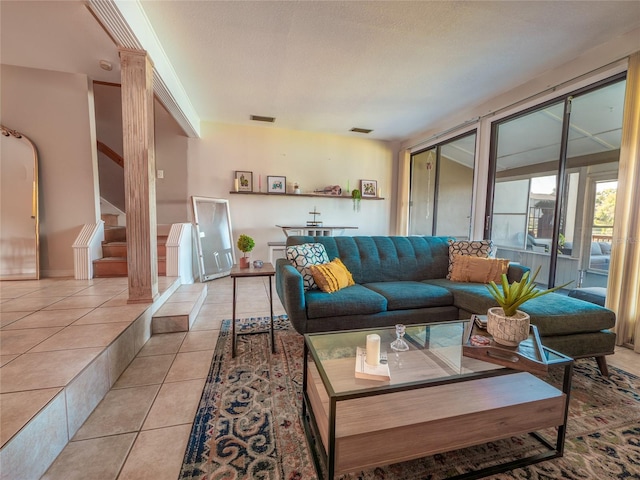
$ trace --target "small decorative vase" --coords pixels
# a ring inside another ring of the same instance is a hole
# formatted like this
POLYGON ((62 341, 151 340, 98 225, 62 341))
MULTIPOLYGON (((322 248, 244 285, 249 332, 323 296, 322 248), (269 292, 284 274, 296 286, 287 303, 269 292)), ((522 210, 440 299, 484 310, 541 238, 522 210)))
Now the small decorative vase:
POLYGON ((250 266, 250 261, 249 257, 244 256, 240 258, 239 265, 240 268, 249 268, 250 266))
POLYGON ((516 315, 509 317, 505 316, 502 307, 493 307, 488 309, 487 316, 487 331, 498 344, 511 347, 516 347, 522 341, 529 337, 530 327, 530 317, 527 313, 517 310, 516 315))

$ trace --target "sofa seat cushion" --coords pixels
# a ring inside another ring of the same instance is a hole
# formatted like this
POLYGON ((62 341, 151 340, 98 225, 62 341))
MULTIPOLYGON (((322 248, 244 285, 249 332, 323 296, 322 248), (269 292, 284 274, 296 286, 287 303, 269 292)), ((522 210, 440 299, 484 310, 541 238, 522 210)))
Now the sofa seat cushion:
POLYGON ((394 281, 392 282, 386 282, 366 283, 364 286, 378 293, 386 298, 387 302, 387 311, 442 306, 453 305, 453 295, 446 289, 441 287, 420 282, 408 281, 394 281))
MULTIPOLYGON (((615 324, 615 313, 603 307, 557 293, 551 293, 528 301, 519 308, 531 316, 531 323, 536 325, 541 336, 567 335, 581 333, 596 332, 612 328, 615 324)), ((484 284, 464 283, 457 283, 442 279, 425 281, 428 283, 449 289, 453 294, 455 306, 468 312, 483 314, 491 307, 498 306, 484 284)))
POLYGON ((615 327, 615 313, 598 305, 556 293, 552 293, 530 300, 519 308, 531 316, 531 322, 537 326, 541 336, 574 334, 584 332, 595 332, 615 327))
POLYGON ((387 301, 385 297, 361 285, 356 284, 342 289, 332 293, 325 293, 318 290, 311 290, 305 293, 307 313, 308 319, 352 315, 363 315, 380 313, 387 310, 387 301))

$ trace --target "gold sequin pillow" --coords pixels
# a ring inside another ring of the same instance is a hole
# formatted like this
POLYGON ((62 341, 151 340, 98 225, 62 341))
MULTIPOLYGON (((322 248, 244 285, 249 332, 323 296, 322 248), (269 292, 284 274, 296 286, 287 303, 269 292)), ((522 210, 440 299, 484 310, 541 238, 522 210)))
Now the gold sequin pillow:
POLYGON ((351 274, 338 257, 331 261, 331 262, 319 265, 314 265, 310 266, 311 273, 316 284, 322 292, 331 293, 341 289, 355 284, 351 274))

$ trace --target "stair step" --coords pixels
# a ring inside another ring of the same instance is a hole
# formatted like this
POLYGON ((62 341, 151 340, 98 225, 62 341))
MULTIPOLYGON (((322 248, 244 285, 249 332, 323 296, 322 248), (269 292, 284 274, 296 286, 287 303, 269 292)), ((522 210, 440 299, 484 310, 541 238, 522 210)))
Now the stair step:
POLYGON ((93 261, 94 277, 96 278, 125 277, 128 275, 127 264, 127 257, 105 257, 93 261))
POLYGON ((115 242, 103 243, 102 247, 102 251, 103 257, 116 257, 127 258, 127 245, 126 241, 123 242, 115 242))
POLYGON ((126 241, 126 227, 121 226, 117 227, 109 227, 105 226, 104 232, 105 238, 105 242, 111 242, 126 241))
POLYGON ((105 223, 105 227, 111 227, 118 226, 118 214, 104 213, 102 215, 101 213, 101 218, 105 223))
MULTIPOLYGON (((127 258, 127 245, 126 241, 120 241, 118 242, 104 242, 102 246, 102 252, 104 257, 118 257, 127 258)), ((158 243, 157 248, 157 255, 159 258, 166 257, 166 239, 164 243, 158 243)))
POLYGON ((152 334, 183 332, 189 331, 198 314, 207 294, 207 285, 202 283, 182 285, 171 295, 166 302, 152 317, 152 334))
MULTIPOLYGON (((104 257, 93 261, 94 275, 95 278, 126 277, 128 274, 127 257, 104 257)), ((158 257, 158 276, 166 276, 166 257, 158 257)))

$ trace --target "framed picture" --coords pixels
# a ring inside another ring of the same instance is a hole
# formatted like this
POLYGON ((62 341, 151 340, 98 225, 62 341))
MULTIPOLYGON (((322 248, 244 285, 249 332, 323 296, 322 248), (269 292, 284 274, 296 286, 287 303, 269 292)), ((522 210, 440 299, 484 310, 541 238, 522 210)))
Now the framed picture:
POLYGON ((373 180, 361 180, 361 193, 362 197, 377 197, 377 181, 373 180))
POLYGON ((245 192, 253 192, 253 177, 252 172, 244 171, 235 171, 235 187, 236 191, 245 192))
POLYGON ((267 176, 267 193, 286 193, 286 176, 267 176))

